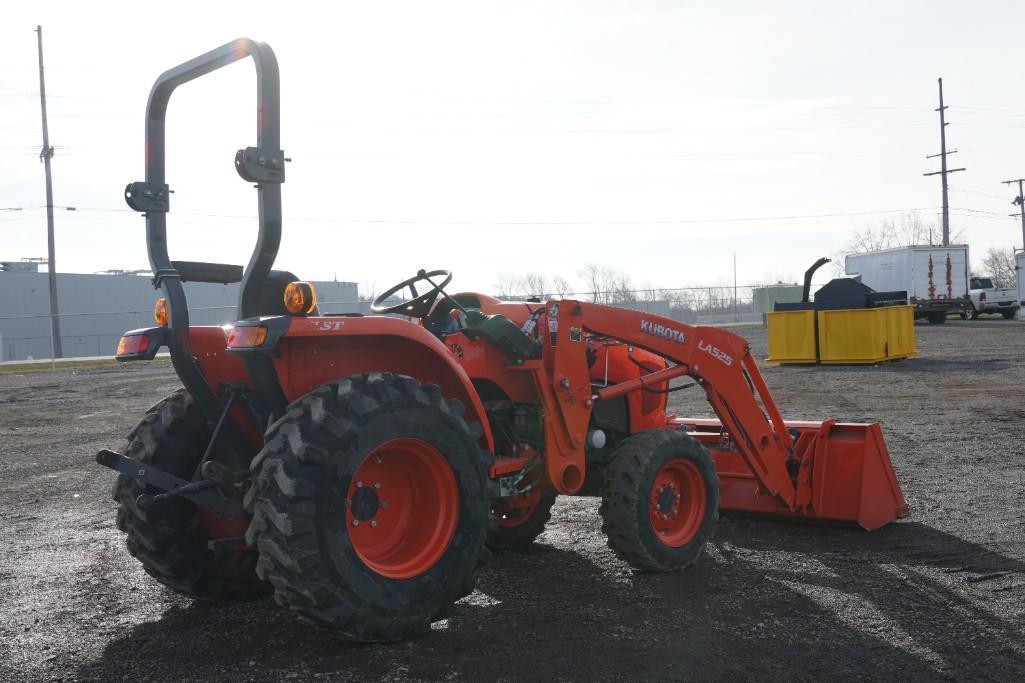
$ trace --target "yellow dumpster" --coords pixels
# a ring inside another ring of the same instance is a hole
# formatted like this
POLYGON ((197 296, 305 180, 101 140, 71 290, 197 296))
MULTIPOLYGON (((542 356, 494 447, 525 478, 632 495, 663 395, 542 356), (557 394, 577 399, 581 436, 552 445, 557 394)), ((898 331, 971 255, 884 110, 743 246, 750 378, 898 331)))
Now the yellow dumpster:
POLYGON ((906 358, 916 354, 912 305, 876 308, 791 311, 767 313, 769 361, 787 363, 867 364, 906 358))
POLYGON ((819 358, 820 363, 867 364, 909 357, 916 353, 914 334, 912 305, 863 309, 822 310, 818 312, 819 358))
POLYGON ((768 361, 785 363, 817 363, 816 324, 815 311, 810 310, 766 312, 768 344, 768 361))

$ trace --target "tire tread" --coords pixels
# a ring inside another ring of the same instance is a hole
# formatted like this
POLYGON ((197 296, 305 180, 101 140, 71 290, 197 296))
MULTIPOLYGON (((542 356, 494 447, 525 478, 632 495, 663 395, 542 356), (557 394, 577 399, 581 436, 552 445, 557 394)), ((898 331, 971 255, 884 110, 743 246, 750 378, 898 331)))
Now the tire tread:
POLYGON ((607 470, 599 512, 602 519, 602 530, 612 551, 630 566, 642 571, 665 572, 679 570, 696 562, 713 534, 718 517, 719 482, 714 463, 702 445, 683 432, 664 429, 651 429, 629 436, 618 448, 607 470), (694 461, 706 483, 708 496, 714 501, 710 518, 703 521, 696 537, 682 548, 672 549, 662 545, 654 535, 647 512, 647 502, 653 477, 665 462, 667 452, 694 461))
MULTIPOLYGON (((244 503, 254 517, 245 537, 259 548, 260 557, 256 567, 257 576, 275 586, 275 602, 296 612, 302 620, 335 631, 347 639, 366 642, 394 641, 429 631, 431 623, 474 588, 473 570, 487 557, 483 533, 479 534, 478 560, 450 588, 415 610, 397 605, 394 610, 382 610, 351 591, 337 589, 334 568, 322 555, 316 518, 315 483, 321 469, 333 463, 330 444, 337 439, 357 441, 360 429, 373 417, 401 406, 440 410, 447 425, 469 436, 474 432, 462 417, 463 407, 459 401, 443 398, 439 386, 429 384, 422 385, 412 377, 381 372, 347 377, 319 387, 289 405, 286 417, 270 425, 265 437, 265 447, 252 466, 255 483, 244 503)), ((490 463, 490 454, 481 449, 483 478, 490 463)), ((465 493, 487 497, 486 485, 465 493)))

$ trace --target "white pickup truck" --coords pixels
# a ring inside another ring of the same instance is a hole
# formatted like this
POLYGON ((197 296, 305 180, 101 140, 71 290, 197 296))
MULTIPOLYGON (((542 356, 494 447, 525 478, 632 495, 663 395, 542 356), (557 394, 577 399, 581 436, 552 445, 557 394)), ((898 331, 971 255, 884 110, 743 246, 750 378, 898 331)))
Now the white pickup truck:
POLYGON ((999 313, 1006 319, 1013 319, 1019 309, 1019 305, 1016 288, 996 288, 991 277, 980 277, 972 276, 970 280, 970 286, 969 293, 972 305, 962 312, 962 317, 966 319, 976 319, 980 314, 989 313, 999 313))

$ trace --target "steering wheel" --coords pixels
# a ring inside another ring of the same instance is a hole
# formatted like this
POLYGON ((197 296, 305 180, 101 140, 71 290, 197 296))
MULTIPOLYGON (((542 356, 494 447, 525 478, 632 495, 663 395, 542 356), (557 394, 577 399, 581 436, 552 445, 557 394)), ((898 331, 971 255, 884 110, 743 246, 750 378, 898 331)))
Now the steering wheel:
POLYGON ((400 314, 412 317, 423 318, 429 313, 439 294, 443 293, 443 288, 448 285, 452 278, 452 274, 445 270, 436 270, 428 272, 422 269, 415 276, 403 281, 379 295, 373 302, 371 306, 371 312, 384 314, 391 313, 400 314), (386 300, 408 287, 413 297, 395 305, 385 305, 386 300), (419 294, 416 284, 424 280, 430 284, 431 289, 423 294, 419 294), (445 278, 439 283, 431 278, 445 278))

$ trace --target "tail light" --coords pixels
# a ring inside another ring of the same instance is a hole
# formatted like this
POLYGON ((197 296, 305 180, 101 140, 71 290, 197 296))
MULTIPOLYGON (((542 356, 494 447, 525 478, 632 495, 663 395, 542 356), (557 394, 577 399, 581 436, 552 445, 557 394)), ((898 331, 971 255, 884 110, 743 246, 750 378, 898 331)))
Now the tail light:
POLYGON ((170 344, 170 330, 166 327, 156 327, 128 331, 123 334, 119 340, 116 351, 116 359, 120 361, 151 360, 155 357, 159 349, 170 344))
POLYGON ((980 293, 980 301, 986 301, 987 298, 986 293, 985 291, 984 291, 980 293))
POLYGON ((235 325, 229 334, 227 344, 227 348, 252 348, 261 346, 266 339, 268 331, 266 327, 253 325, 245 326, 235 325))
POLYGON ((134 355, 144 353, 149 349, 150 340, 149 336, 142 334, 126 335, 121 337, 118 343, 116 354, 117 358, 134 355))

